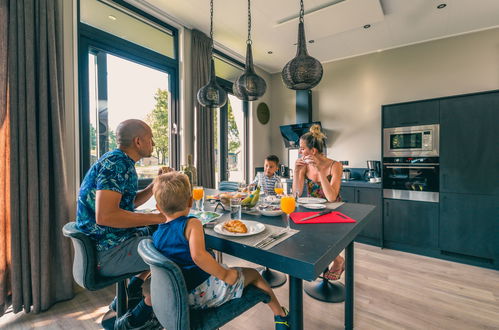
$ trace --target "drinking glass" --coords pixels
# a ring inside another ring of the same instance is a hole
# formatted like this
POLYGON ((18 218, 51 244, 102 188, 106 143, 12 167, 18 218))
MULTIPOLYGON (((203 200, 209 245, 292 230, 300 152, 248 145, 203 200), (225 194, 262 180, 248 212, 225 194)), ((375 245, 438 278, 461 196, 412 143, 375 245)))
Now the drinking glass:
POLYGON ((234 220, 241 220, 242 205, 241 204, 241 198, 231 198, 230 201, 230 211, 231 219, 234 220))
POLYGON ((284 195, 286 196, 282 196, 280 203, 281 209, 286 215, 286 229, 290 231, 290 214, 294 211, 296 207, 296 203, 295 198, 291 195, 284 195))
POLYGON ((284 191, 283 185, 281 181, 276 181, 275 183, 274 190, 276 194, 280 196, 281 195, 283 195, 284 191))
POLYGON ((203 205, 202 200, 204 195, 204 191, 203 187, 199 186, 195 186, 194 188, 193 186, 193 198, 196 202, 198 211, 202 211, 203 205))

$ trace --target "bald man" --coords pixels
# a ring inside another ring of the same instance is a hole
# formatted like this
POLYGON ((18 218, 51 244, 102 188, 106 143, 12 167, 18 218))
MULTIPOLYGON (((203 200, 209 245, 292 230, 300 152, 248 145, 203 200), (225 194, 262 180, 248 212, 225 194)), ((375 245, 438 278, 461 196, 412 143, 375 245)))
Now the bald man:
POLYGON ((128 273, 144 272, 130 281, 129 288, 139 290, 144 280, 148 275, 148 266, 138 254, 137 249, 139 242, 151 234, 145 226, 163 223, 166 219, 160 214, 152 214, 134 213, 135 208, 147 201, 152 195, 152 184, 138 192, 138 178, 134 164, 143 158, 151 156, 154 145, 152 130, 145 122, 135 119, 130 119, 119 124, 117 128, 117 138, 118 148, 103 155, 88 171, 81 185, 78 199, 77 216, 76 220, 78 228, 92 238, 96 243, 98 262, 98 271, 103 276, 116 276, 128 273))

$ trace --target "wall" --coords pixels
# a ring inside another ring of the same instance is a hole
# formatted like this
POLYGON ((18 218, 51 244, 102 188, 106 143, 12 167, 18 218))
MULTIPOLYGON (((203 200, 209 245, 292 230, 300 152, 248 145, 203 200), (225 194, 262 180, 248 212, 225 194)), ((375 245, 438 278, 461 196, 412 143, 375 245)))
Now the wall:
MULTIPOLYGON (((390 50, 324 64, 324 75, 319 85, 313 89, 313 120, 320 120, 328 136, 328 156, 338 160, 350 160, 350 167, 366 167, 366 160, 379 160, 381 156, 381 105, 423 99, 490 90, 499 88, 499 28, 390 50)), ((284 87, 279 74, 272 74, 271 120, 270 129, 272 141, 271 150, 286 161, 287 157, 279 130, 279 125, 295 123, 295 92, 284 87)))

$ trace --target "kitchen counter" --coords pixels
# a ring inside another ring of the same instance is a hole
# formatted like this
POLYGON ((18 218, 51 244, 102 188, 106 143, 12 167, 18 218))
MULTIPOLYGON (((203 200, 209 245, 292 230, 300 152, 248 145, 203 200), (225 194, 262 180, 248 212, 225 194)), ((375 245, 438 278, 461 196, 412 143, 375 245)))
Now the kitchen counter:
POLYGON ((349 181, 342 180, 341 185, 341 186, 348 187, 358 187, 367 188, 382 189, 382 184, 381 182, 377 183, 371 183, 367 181, 363 180, 347 180, 349 181))

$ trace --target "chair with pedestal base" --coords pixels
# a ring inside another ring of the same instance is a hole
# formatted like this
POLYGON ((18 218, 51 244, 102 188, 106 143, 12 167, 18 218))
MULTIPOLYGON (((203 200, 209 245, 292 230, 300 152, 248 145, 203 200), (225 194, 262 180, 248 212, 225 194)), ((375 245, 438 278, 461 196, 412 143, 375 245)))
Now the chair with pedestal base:
POLYGON ((313 282, 307 282, 304 286, 304 291, 310 296, 318 300, 328 302, 335 303, 339 303, 345 301, 345 287, 340 281, 331 282, 324 277, 325 272, 327 272, 329 268, 325 268, 327 269, 323 272, 323 276, 320 276, 319 279, 313 282))

